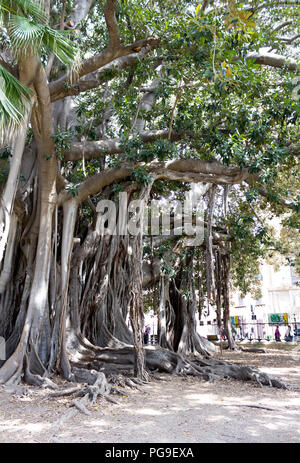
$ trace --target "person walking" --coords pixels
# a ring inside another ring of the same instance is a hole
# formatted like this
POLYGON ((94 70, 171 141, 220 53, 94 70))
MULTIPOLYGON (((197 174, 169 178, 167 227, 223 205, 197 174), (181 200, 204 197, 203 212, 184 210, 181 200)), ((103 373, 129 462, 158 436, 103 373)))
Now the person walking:
POLYGON ((287 332, 286 330, 285 337, 285 341, 290 342, 293 340, 292 330, 291 325, 288 325, 287 332))
POLYGON ((144 344, 147 345, 149 341, 150 326, 148 325, 146 325, 144 333, 144 344))
POLYGON ((281 342, 281 336, 279 328, 279 325, 276 326, 275 334, 275 338, 276 342, 281 342))
POLYGON ((226 336, 225 330, 223 326, 222 331, 222 339, 225 340, 226 336))

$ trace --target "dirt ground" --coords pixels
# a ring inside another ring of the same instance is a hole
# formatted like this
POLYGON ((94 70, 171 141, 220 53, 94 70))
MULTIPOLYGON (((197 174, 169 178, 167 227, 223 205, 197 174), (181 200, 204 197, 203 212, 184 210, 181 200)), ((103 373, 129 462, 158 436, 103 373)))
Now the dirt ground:
MULTIPOLYGON (((45 443, 57 442, 68 443, 74 442, 105 443, 241 443, 247 442, 288 443, 300 442, 300 392, 280 390, 268 387, 260 388, 259 385, 231 380, 224 380, 210 383, 190 377, 186 379, 161 375, 166 381, 153 381, 144 387, 144 392, 127 389, 123 397, 115 396, 119 403, 117 406, 102 399, 98 401, 95 407, 90 407, 91 417, 78 412, 70 418, 63 420, 69 412, 71 399, 51 399, 47 397, 49 390, 42 391, 32 387, 26 396, 14 396, 0 389, 0 443, 40 442, 45 443), (254 408, 249 406, 256 405, 263 408, 254 408)), ((300 356, 298 352, 270 349, 264 354, 256 354, 241 352, 223 352, 223 358, 232 361, 255 366, 270 374, 283 378, 296 386, 300 386, 300 356)))

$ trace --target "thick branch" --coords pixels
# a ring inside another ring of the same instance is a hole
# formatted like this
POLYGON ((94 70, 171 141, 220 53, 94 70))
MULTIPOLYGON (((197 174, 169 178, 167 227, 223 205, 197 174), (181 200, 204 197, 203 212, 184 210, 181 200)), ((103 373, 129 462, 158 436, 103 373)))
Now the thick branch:
POLYGON ((110 63, 104 66, 99 70, 95 71, 80 79, 73 84, 65 86, 57 92, 52 90, 51 84, 50 83, 51 99, 52 103, 57 100, 62 99, 68 96, 73 96, 92 89, 96 88, 119 73, 122 69, 133 66, 147 55, 153 48, 150 46, 145 47, 138 53, 131 54, 114 60, 110 63))
POLYGON ((64 94, 71 82, 74 84, 81 78, 97 70, 110 63, 118 58, 140 52, 142 48, 148 47, 154 48, 158 46, 160 42, 160 39, 156 37, 150 37, 145 39, 142 39, 129 45, 118 47, 120 48, 114 49, 108 47, 99 54, 84 61, 77 72, 71 72, 63 76, 50 84, 50 91, 52 102, 56 99, 53 95, 64 94))
POLYGON ((282 23, 281 23, 276 27, 274 28, 272 32, 274 33, 274 32, 278 31, 291 24, 293 24, 293 21, 291 20, 287 20, 289 21, 286 21, 282 23))
POLYGON ((119 30, 115 14, 116 4, 117 6, 117 0, 107 0, 104 12, 106 24, 107 26, 109 37, 109 48, 114 49, 116 49, 120 47, 120 37, 119 30))
MULTIPOLYGON (((115 138, 115 139, 96 141, 75 142, 71 144, 70 150, 65 153, 64 161, 73 161, 80 160, 84 157, 87 161, 95 158, 99 158, 105 155, 120 154, 123 152, 122 143, 122 138, 115 138)), ((161 130, 156 130, 141 132, 140 136, 143 143, 145 143, 154 141, 160 138, 168 138, 168 129, 161 130)), ((171 141, 177 141, 183 138, 186 132, 172 133, 171 141)))
POLYGON ((257 53, 252 53, 248 55, 246 59, 253 60, 254 60, 255 64, 266 65, 273 67, 280 68, 284 68, 284 67, 291 71, 295 71, 297 68, 297 62, 293 59, 292 58, 288 59, 286 57, 279 55, 277 55, 270 53, 261 54, 257 53))
MULTIPOLYGON (((206 182, 222 184, 228 184, 241 183, 242 181, 252 177, 248 170, 235 167, 227 167, 216 161, 194 160, 177 160, 166 162, 153 162, 147 165, 147 169, 149 173, 155 176, 155 179, 166 179, 175 181, 194 182, 206 182)), ((82 183, 79 188, 76 197, 78 204, 86 200, 89 195, 99 194, 104 187, 127 178, 138 165, 124 163, 122 166, 105 170, 89 178, 82 183)), ((59 203, 62 204, 71 197, 65 190, 59 197, 59 203)))

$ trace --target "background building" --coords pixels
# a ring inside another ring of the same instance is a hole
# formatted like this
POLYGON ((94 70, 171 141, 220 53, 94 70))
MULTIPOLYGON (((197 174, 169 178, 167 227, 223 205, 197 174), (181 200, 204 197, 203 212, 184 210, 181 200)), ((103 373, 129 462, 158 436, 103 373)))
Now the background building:
MULTIPOLYGON (((294 274, 292 266, 281 266, 278 270, 272 265, 265 263, 261 267, 261 272, 259 276, 261 283, 261 289, 262 295, 261 299, 256 300, 249 294, 242 298, 238 292, 232 293, 230 310, 234 328, 239 336, 257 339, 274 338, 276 324, 279 324, 281 333, 283 340, 285 333, 287 324, 291 324, 293 330, 297 324, 300 329, 300 285, 300 278, 294 274)), ((209 317, 199 322, 199 332, 204 336, 218 333, 215 313, 211 313, 209 317)))

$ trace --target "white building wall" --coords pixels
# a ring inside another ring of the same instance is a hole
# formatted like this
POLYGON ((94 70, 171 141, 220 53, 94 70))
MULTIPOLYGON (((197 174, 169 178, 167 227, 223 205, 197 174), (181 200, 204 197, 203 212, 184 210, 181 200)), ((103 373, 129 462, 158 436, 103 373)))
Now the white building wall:
MULTIPOLYGON (((261 266, 261 284, 262 296, 260 300, 255 300, 249 293, 242 299, 237 291, 231 295, 231 305, 230 310, 231 316, 236 316, 243 317, 243 321, 248 324, 247 328, 249 335, 252 327, 254 331, 253 337, 264 334, 264 337, 268 335, 274 337, 275 326, 271 326, 267 325, 269 321, 269 314, 277 313, 280 314, 287 313, 289 322, 294 326, 295 318, 298 323, 298 327, 300 327, 300 287, 295 285, 295 277, 293 280, 290 266, 281 266, 277 271, 274 266, 264 263, 261 266), (252 320, 252 315, 256 315, 256 320, 252 320), (259 322, 266 325, 258 325, 259 322)), ((212 310, 210 316, 202 319, 204 326, 199 326, 199 333, 204 336, 217 333, 216 326, 213 326, 213 321, 216 317, 215 312, 212 310), (208 321, 212 324, 207 324, 208 321)), ((286 329, 284 325, 280 329, 283 339, 286 329)))

